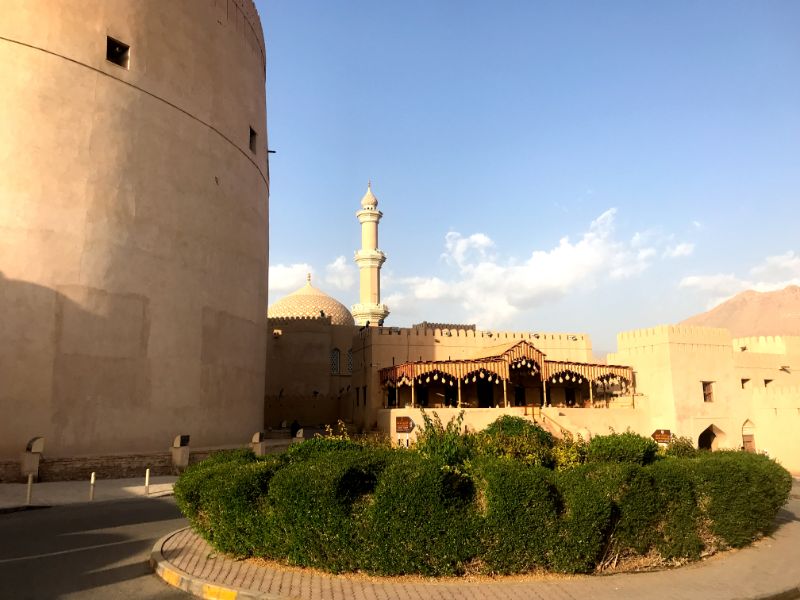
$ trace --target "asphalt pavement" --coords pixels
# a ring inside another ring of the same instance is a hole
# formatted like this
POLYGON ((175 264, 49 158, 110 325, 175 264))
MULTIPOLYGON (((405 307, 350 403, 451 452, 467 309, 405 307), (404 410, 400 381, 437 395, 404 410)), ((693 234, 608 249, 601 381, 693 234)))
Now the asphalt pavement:
POLYGON ((163 535, 187 525, 176 507, 173 497, 117 500, 29 509, 0 514, 0 599, 29 600, 70 599, 143 599, 166 600, 191 598, 188 594, 169 586, 154 575, 148 561, 153 544, 163 535))

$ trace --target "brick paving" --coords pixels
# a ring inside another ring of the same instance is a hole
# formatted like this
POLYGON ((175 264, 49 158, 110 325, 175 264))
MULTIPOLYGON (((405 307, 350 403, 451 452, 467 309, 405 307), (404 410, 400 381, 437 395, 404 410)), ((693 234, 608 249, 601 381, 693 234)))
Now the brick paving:
POLYGON ((778 515, 779 526, 773 534, 749 548, 722 554, 679 569, 645 573, 596 576, 554 577, 468 581, 451 579, 435 580, 415 579, 383 581, 376 578, 328 575, 297 569, 269 568, 217 554, 205 541, 188 528, 180 530, 159 541, 153 553, 154 561, 176 572, 185 580, 194 581, 194 592, 206 584, 220 588, 207 587, 201 596, 239 598, 355 600, 469 600, 573 600, 665 597, 676 600, 731 600, 735 599, 800 598, 800 484, 796 480, 789 503, 778 515))

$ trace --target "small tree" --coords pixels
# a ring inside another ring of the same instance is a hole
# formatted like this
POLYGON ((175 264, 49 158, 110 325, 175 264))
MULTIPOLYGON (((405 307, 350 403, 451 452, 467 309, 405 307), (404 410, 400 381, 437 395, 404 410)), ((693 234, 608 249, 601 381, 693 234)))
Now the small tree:
POLYGON ((431 417, 425 411, 421 410, 424 426, 417 435, 416 448, 424 457, 437 459, 450 466, 457 466, 462 464, 474 454, 474 437, 465 431, 463 426, 464 414, 463 410, 445 425, 435 411, 431 417))

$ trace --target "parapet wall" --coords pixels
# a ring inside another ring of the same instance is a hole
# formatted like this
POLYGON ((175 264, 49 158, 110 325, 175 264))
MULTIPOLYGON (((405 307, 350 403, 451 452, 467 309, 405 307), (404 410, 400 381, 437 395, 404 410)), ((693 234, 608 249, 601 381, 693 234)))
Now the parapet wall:
POLYGON ((731 346, 731 335, 728 329, 674 325, 662 325, 656 327, 633 330, 617 334, 617 343, 619 351, 662 344, 688 344, 695 348, 703 346, 731 346))

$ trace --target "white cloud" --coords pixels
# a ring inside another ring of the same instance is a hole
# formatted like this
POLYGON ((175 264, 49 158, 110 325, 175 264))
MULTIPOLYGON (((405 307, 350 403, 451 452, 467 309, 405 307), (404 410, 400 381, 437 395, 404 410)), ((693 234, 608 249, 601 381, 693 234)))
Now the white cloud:
POLYGON ((392 280, 392 300, 408 309, 411 302, 435 301, 438 309, 443 310, 443 305, 451 307, 446 312, 454 315, 451 320, 459 320, 463 317, 483 327, 495 327, 508 322, 518 313, 577 290, 592 290, 608 280, 616 280, 635 276, 646 270, 663 250, 656 235, 638 233, 629 241, 619 240, 615 235, 616 209, 609 209, 589 224, 587 231, 574 241, 567 237, 561 238, 557 246, 548 250, 534 250, 526 260, 518 260, 512 257, 501 259, 491 253, 496 244, 485 234, 480 232, 465 236, 457 232, 449 232, 445 237, 444 262, 457 271, 449 278, 419 276, 392 280))
POLYGON ((304 283, 309 273, 313 274, 313 269, 308 263, 296 263, 289 265, 278 264, 269 266, 268 286, 270 294, 291 292, 301 287, 304 283))
POLYGON ((690 256, 694 251, 695 247, 696 246, 692 243, 683 242, 676 245, 668 247, 664 252, 664 256, 668 258, 674 258, 685 257, 690 256))
POLYGON ((325 282, 333 288, 339 290, 350 290, 354 288, 356 280, 357 272, 355 266, 348 261, 344 256, 339 256, 331 263, 325 266, 325 282))
POLYGON ((739 292, 749 289, 762 292, 782 289, 789 285, 800 285, 800 257, 793 251, 789 251, 784 254, 766 257, 761 263, 750 269, 748 277, 740 277, 732 273, 724 274, 696 275, 684 277, 678 285, 683 288, 696 289, 708 296, 708 307, 710 308, 723 302, 739 292))
POLYGON ((471 257, 477 256, 483 259, 487 257, 487 251, 493 247, 494 243, 489 237, 482 233, 476 233, 464 238, 457 232, 448 232, 445 237, 445 242, 446 252, 441 256, 447 261, 460 267, 471 257))

